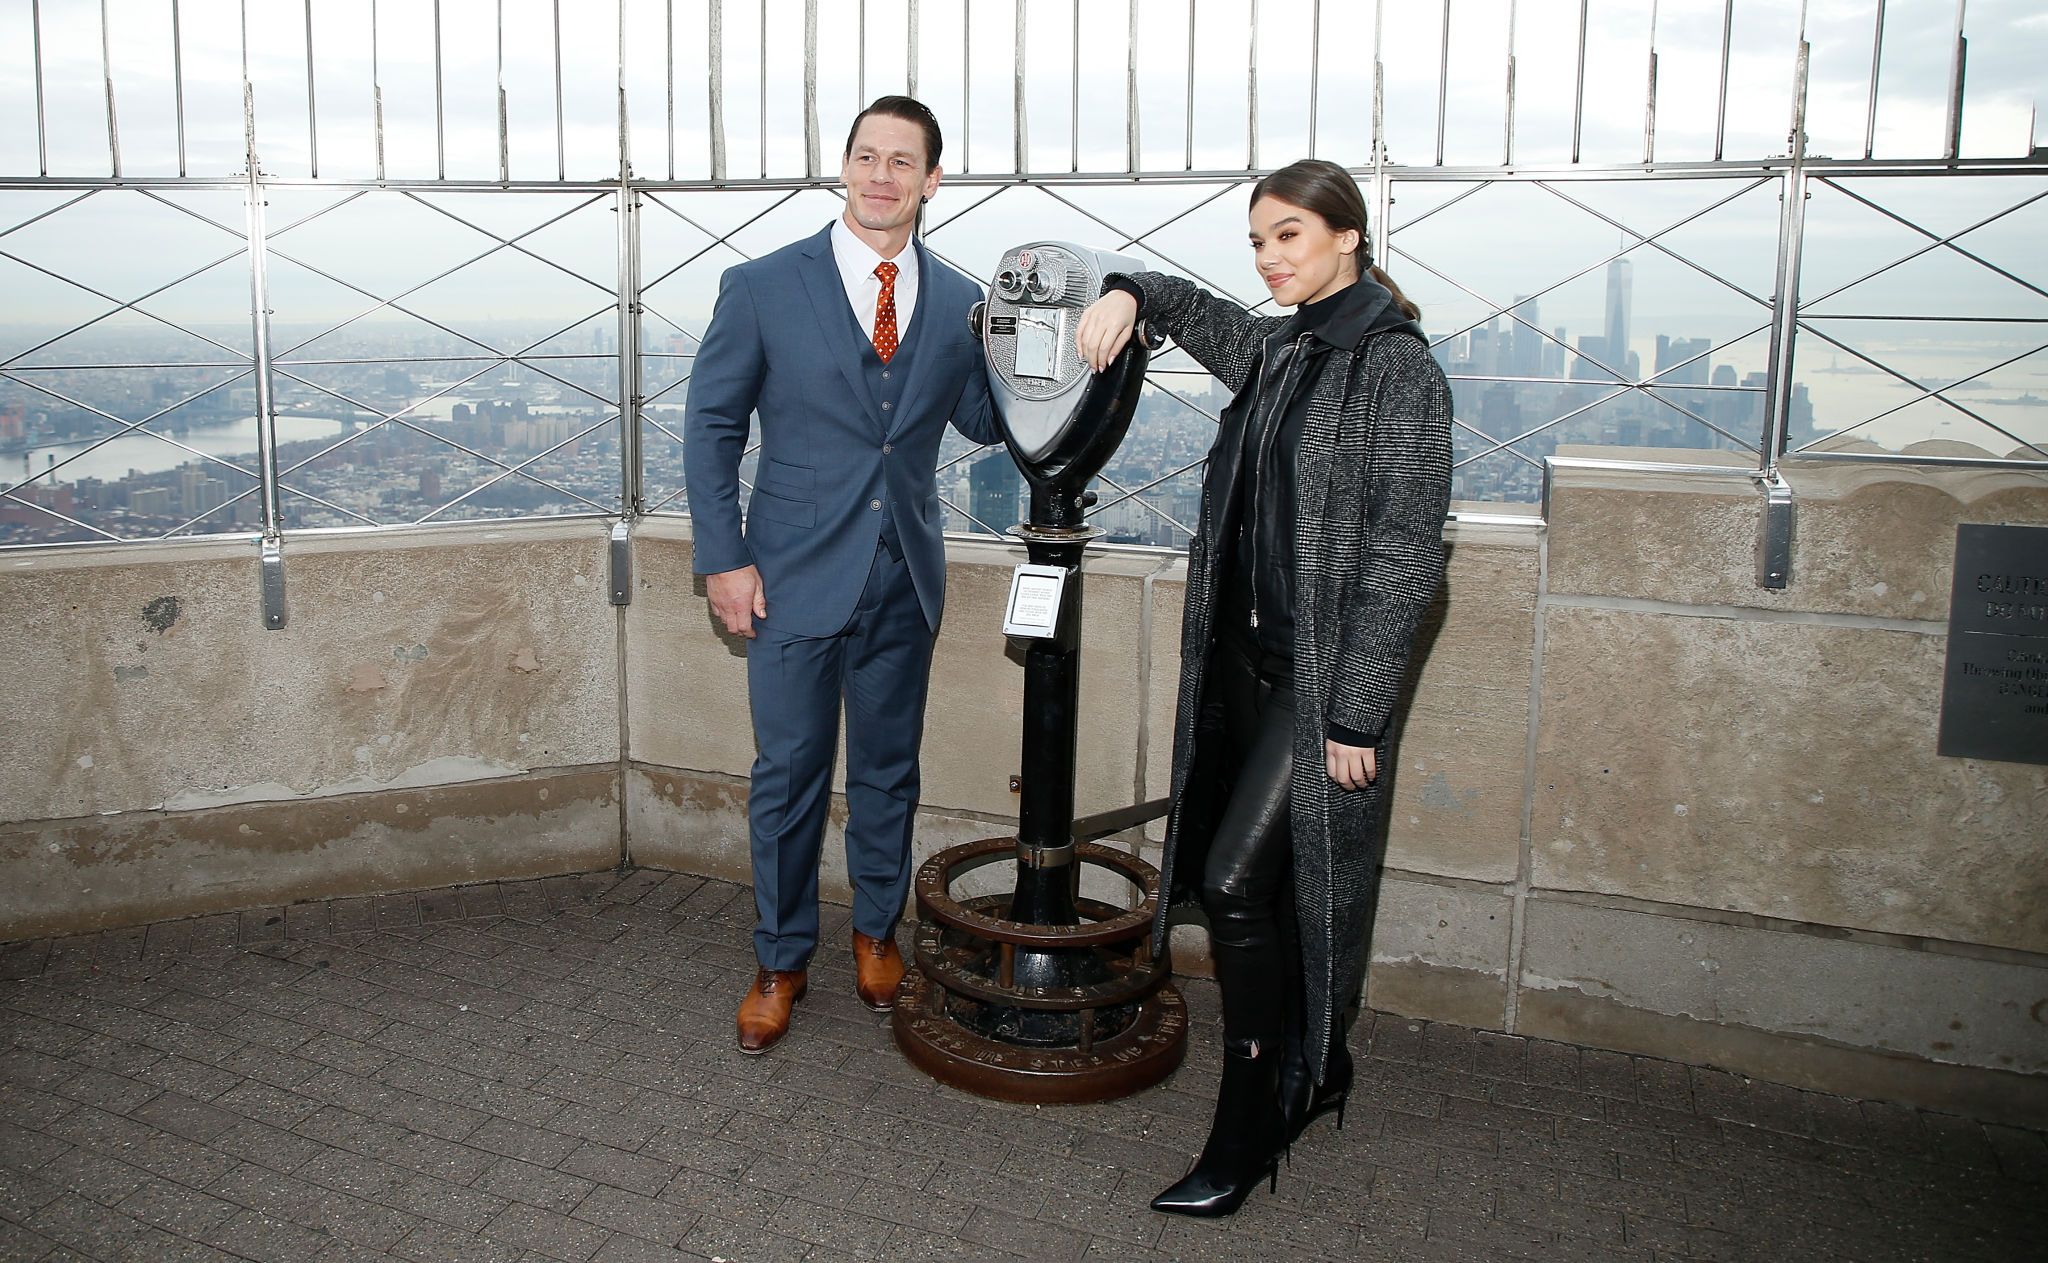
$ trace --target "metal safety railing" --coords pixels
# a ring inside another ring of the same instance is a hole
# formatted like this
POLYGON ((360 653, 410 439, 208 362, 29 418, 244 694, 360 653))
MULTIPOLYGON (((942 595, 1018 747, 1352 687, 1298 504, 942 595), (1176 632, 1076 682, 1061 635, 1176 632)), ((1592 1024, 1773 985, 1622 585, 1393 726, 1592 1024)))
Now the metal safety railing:
MULTIPOLYGON (((2027 414, 1971 396, 2030 371, 2048 316, 2039 253, 1982 242, 2035 225, 2048 184, 2024 72, 1967 56, 1978 31, 1960 0, 1926 40, 1927 7, 1879 1, 1826 14, 1827 134, 1849 157, 1809 153, 1815 58, 1807 14, 1756 0, 1670 4, 1596 18, 1589 0, 1442 0, 1434 7, 1253 0, 1166 3, 646 0, 564 9, 558 0, 435 0, 430 6, 168 0, 149 30, 115 22, 104 0, 32 0, 1 33, 0 128, 0 178, 0 269, 92 306, 0 345, 0 545, 434 521, 533 511, 627 518, 681 507, 679 401, 718 269, 828 219, 835 180, 821 129, 881 89, 925 95, 949 122, 948 208, 925 227, 930 247, 975 276, 998 233, 1037 235, 1049 219, 1231 293, 1213 246, 1242 230, 1235 200, 1280 157, 1333 156, 1355 170, 1374 210, 1382 259, 1434 313, 1430 332, 1456 390, 1461 499, 1534 499, 1556 443, 1644 440, 1748 454, 1737 474, 1772 483, 1782 459, 1952 461, 2033 468, 2048 460, 2048 437, 2027 414), (89 278, 46 243, 106 208, 120 217, 171 216, 220 243, 137 288, 89 278), (149 514, 110 510, 65 475, 145 438, 220 487, 149 514), (1626 314, 1636 264, 1690 278, 1721 304, 1720 327, 1639 368, 1626 314), (429 413, 510 376, 554 393, 561 412, 486 444, 429 413), (1913 240, 1804 290, 1811 215, 1854 212, 1913 240), (1897 394, 1809 425, 1794 364, 1820 350, 1897 394), (498 325, 488 284, 452 315, 445 291, 510 266, 564 285, 516 337, 498 325), (1942 311, 1884 288, 1939 259, 2000 288, 1996 309, 1942 311), (1526 237, 1527 264, 1505 269, 1468 243, 1537 222, 1612 235, 1613 244, 1563 259, 1526 237), (1576 301, 1605 274, 1622 334, 1571 337, 1534 315, 1540 301, 1576 301), (1857 441, 1932 408, 1965 423, 1975 452, 1857 441), (173 423, 202 409, 254 416, 254 462, 187 440, 173 423), (1941 364, 1906 362, 1876 328, 1970 331, 1941 364), (285 397, 341 414, 346 428, 313 442, 280 442, 285 397), (182 342, 180 356, 88 353, 93 338, 146 325, 182 342), (422 451, 467 471, 461 488, 422 475, 400 496, 363 470, 423 461, 422 451), (476 243, 401 280, 368 281, 356 256, 424 257, 455 239, 476 243), (244 268, 248 299, 181 311, 172 300, 244 268), (69 446, 33 442, 30 406, 77 420, 69 446), (429 385, 370 392, 333 376, 381 366, 429 385), (349 346, 384 321, 403 321, 421 345, 349 346), (145 394, 89 387, 142 372, 186 386, 145 394), (1701 191, 1676 214, 1624 191, 1701 191), (1766 133, 1751 105, 1761 95, 1782 106, 1782 132, 1766 133), (5 473, 9 444, 44 455, 44 467, 5 473), (230 193, 244 203, 234 219, 195 200, 230 193), (1969 132, 1966 105, 2012 126, 1969 132), (1932 101, 1939 132, 1901 130, 1932 101), (1935 188, 1970 212, 1931 206, 1912 189, 1935 188), (104 120, 104 155, 93 172, 86 137, 104 120), (238 72, 231 128, 222 70, 238 72), (457 205, 488 196, 522 212, 457 205), (1732 355, 1755 368, 1723 381, 1732 355), (319 199, 282 216, 273 201, 319 199), (329 229, 325 251, 296 244, 329 229)), ((1105 471, 1097 516, 1129 515, 1144 540, 1184 539, 1204 428, 1220 406, 1185 358, 1165 355, 1151 378, 1161 422, 1157 449, 1105 471)), ((998 531, 999 496, 982 506, 942 484, 957 527, 998 531)), ((2033 28, 1993 13, 1992 43, 2029 66, 2033 28)), ((941 454, 953 482, 984 450, 955 440, 941 454)))

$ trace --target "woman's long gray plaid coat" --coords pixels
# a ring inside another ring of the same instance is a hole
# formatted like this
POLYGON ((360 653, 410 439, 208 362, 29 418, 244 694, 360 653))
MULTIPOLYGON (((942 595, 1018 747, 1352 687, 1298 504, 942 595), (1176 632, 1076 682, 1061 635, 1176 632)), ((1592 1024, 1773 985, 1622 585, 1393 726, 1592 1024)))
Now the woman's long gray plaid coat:
MULTIPOLYGON (((1320 357, 1298 450, 1295 546, 1296 708, 1291 795, 1294 883, 1306 979, 1306 1034, 1313 1073, 1321 1081, 1336 1011, 1360 983, 1380 864, 1374 829, 1394 751, 1388 725, 1419 624, 1443 579, 1445 557, 1441 532, 1449 504, 1451 396, 1446 379, 1426 345, 1408 331, 1386 330, 1320 357), (1376 752, 1380 777, 1365 790, 1342 790, 1327 775, 1323 743, 1328 722, 1363 733, 1384 733, 1376 752)), ((1216 822, 1183 813, 1210 648, 1222 509, 1205 498, 1189 555, 1172 769, 1172 796, 1154 948, 1163 950, 1176 851, 1197 838, 1203 851, 1216 822)), ((1142 290, 1144 317, 1236 393, 1256 375, 1265 340, 1288 318, 1256 316, 1182 278, 1145 272, 1127 277, 1142 290)))

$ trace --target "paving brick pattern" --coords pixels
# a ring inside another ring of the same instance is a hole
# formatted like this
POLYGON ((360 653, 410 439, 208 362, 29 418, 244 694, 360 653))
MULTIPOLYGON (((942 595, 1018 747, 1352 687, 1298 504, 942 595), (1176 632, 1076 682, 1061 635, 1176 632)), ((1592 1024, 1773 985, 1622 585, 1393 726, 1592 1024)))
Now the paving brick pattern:
POLYGON ((1157 1216, 1144 1205, 1201 1144, 1219 1061, 1213 987, 1187 986, 1195 1021, 1187 1064, 1164 1086, 1111 1106, 1042 1109, 989 1103, 933 1084, 898 1058, 886 1026, 854 998, 844 909, 826 909, 826 943, 788 1041, 760 1059, 734 1051, 732 1012, 750 976, 751 895, 740 886, 650 870, 285 907, 0 948, 0 1261, 137 1261, 636 1263, 682 1260, 1111 1259, 2008 1260, 2048 1258, 2048 1145, 2040 1132, 1805 1092, 1673 1063, 1370 1014, 1355 1033, 1360 1085, 1341 1132, 1323 1119, 1299 1143, 1274 1195, 1261 1190, 1232 1221, 1200 1222, 1157 1216))

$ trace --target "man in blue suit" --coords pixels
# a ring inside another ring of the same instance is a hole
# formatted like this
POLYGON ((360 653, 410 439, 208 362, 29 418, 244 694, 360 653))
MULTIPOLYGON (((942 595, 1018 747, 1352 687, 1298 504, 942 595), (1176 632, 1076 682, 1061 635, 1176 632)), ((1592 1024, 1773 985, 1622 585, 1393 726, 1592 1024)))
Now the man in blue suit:
POLYGON ((748 680, 757 751, 749 797, 749 831, 758 920, 754 940, 759 970, 737 1016, 740 1050, 761 1053, 784 1035, 818 938, 818 869, 842 699, 846 718, 847 865, 855 894, 852 943, 860 999, 874 1011, 890 1009, 905 966, 892 938, 905 904, 919 779, 918 761, 933 640, 942 612, 945 566, 934 464, 947 422, 979 442, 999 441, 978 345, 964 318, 980 287, 928 253, 914 235, 920 208, 940 186, 941 131, 928 109, 909 97, 889 96, 863 110, 849 133, 841 177, 849 203, 842 217, 819 234, 727 271, 688 387, 685 457, 697 573, 705 575, 711 609, 728 632, 748 638, 748 680), (752 416, 758 418, 761 459, 743 526, 738 502, 740 465, 752 416))

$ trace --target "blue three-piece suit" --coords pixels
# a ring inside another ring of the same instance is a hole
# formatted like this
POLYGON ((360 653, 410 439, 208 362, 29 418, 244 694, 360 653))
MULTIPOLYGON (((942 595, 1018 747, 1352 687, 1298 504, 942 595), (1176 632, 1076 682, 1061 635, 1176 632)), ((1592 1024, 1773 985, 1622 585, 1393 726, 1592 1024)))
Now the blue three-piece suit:
POLYGON ((942 611, 946 571, 934 464, 947 422, 981 443, 999 441, 978 345, 965 317, 980 288, 912 241, 920 265, 917 303, 890 363, 884 365, 852 310, 834 259, 830 226, 819 234, 727 271, 689 383, 685 461, 698 574, 758 567, 767 608, 746 655, 757 750, 748 804, 757 912, 755 947, 762 968, 804 969, 816 945, 818 869, 842 696, 847 726, 847 865, 855 892, 854 929, 878 939, 891 935, 903 908, 910 875, 910 843, 919 791, 918 759, 933 639, 942 611), (759 421, 759 469, 743 526, 739 506, 739 468, 752 416, 759 421))

